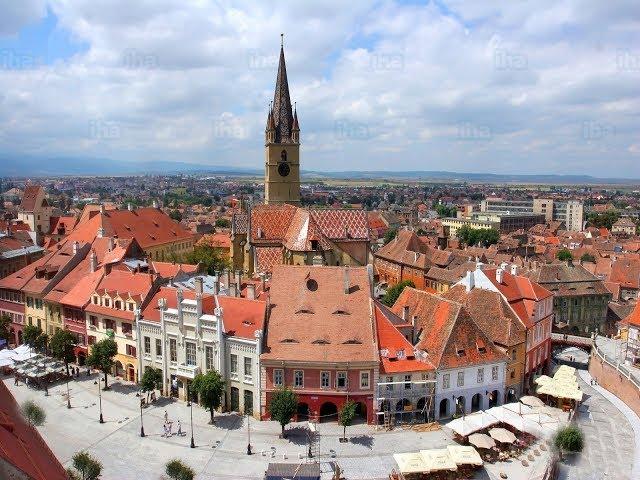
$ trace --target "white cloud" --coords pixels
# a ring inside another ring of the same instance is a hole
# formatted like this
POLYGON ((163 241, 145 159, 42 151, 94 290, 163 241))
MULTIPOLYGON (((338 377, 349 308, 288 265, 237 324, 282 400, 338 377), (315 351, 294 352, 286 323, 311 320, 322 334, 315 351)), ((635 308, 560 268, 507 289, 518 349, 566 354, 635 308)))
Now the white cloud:
MULTIPOLYGON (((166 159, 260 168, 266 110, 273 93, 280 32, 285 32, 285 47, 292 100, 297 102, 302 131, 304 168, 318 170, 388 169, 576 173, 640 176, 637 154, 640 60, 640 15, 632 0, 610 8, 572 0, 540 2, 447 2, 446 6, 334 1, 312 5, 306 1, 294 8, 275 2, 218 2, 173 0, 119 1, 95 0, 51 0, 60 27, 88 45, 87 51, 51 66, 18 70, 0 69, 0 152, 60 155, 87 155, 130 160, 166 159)), ((11 2, 12 8, 0 6, 0 34, 15 34, 14 30, 43 16, 42 2, 11 2)))

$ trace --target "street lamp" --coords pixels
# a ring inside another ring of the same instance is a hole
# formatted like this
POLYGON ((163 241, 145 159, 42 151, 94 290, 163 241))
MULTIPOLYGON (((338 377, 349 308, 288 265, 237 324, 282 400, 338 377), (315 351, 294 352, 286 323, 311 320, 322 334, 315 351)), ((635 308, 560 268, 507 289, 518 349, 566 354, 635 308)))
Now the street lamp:
POLYGON ((70 399, 69 380, 69 375, 67 374, 66 380, 67 398, 67 408, 70 409, 71 409, 70 399))
POLYGON ((251 415, 247 414, 247 428, 248 440, 247 451, 247 455, 252 455, 252 449, 250 439, 250 416, 251 415))
POLYGON ((99 401, 99 411, 100 409, 99 423, 105 423, 103 419, 102 409, 101 398, 101 392, 99 378, 98 376, 98 380, 94 381, 94 384, 98 385, 99 401))
POLYGON ((141 426, 140 436, 143 437, 145 437, 145 435, 143 423, 143 398, 140 398, 140 402, 141 426))
POLYGON ((190 448, 195 448, 194 436, 193 423, 193 406, 191 400, 191 395, 189 387, 189 385, 187 382, 187 394, 189 402, 190 409, 191 427, 191 437, 190 448))

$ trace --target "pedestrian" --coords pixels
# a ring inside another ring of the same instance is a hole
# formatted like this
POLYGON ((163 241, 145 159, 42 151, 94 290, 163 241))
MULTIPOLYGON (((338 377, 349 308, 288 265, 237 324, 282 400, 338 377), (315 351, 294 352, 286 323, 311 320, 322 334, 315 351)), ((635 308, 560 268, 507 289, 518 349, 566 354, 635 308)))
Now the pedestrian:
POLYGON ((17 373, 16 372, 15 377, 14 385, 17 386, 19 385, 19 378, 17 373))
POLYGON ((168 414, 166 410, 165 409, 164 416, 165 424, 168 423, 168 414))
POLYGON ((172 422, 169 422, 168 425, 168 435, 171 436, 172 436, 172 422))
POLYGON ((166 422, 163 426, 163 428, 164 432, 162 436, 165 437, 169 436, 168 435, 167 423, 166 425, 166 422))
POLYGON ((177 434, 178 436, 182 436, 183 434, 181 427, 181 422, 179 419, 177 422, 177 429, 178 427, 177 434))

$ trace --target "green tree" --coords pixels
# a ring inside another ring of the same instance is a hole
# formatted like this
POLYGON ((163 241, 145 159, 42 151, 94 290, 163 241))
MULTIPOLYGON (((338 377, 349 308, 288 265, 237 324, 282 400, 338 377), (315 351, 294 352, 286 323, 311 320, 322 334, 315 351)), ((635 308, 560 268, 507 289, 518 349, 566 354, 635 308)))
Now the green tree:
POLYGON ((192 394, 196 393, 199 394, 200 400, 210 412, 211 418, 210 423, 214 424, 214 413, 216 409, 220 407, 222 394, 224 390, 225 383, 220 374, 220 373, 214 370, 210 370, 205 374, 201 373, 196 376, 191 384, 192 394))
POLYGON ((573 255, 572 254, 569 250, 565 248, 558 251, 556 255, 556 258, 561 261, 569 261, 573 259, 573 255))
POLYGON ((339 411, 338 422, 343 428, 343 440, 346 441, 346 427, 351 426, 355 417, 356 413, 357 404, 352 400, 348 400, 343 406, 341 410, 339 411))
POLYGON ((107 380, 107 376, 111 371, 114 365, 113 357, 117 354, 117 343, 111 338, 106 338, 92 345, 90 354, 87 359, 87 364, 103 372, 104 376, 104 390, 108 389, 107 380))
POLYGON ((89 480, 94 480, 100 477, 102 470, 102 464, 88 453, 83 451, 76 453, 73 457, 73 465, 76 471, 69 469, 67 471, 72 479, 89 480))
POLYGON ((283 387, 273 392, 268 408, 271 419, 277 421, 281 426, 281 434, 282 438, 286 438, 285 431, 285 427, 290 421, 294 414, 296 413, 298 405, 298 398, 294 391, 285 387, 283 387))
POLYGON ((12 320, 10 316, 4 313, 0 315, 0 339, 3 339, 7 341, 8 344, 10 342, 15 338, 11 335, 10 331, 12 320))
POLYGON ((581 257, 581 261, 587 263, 596 263, 596 259, 594 255, 588 253, 584 253, 581 257))
POLYGON ((45 423, 46 417, 46 413, 38 404, 31 400, 23 402, 21 409, 23 415, 30 425, 40 426, 45 423))
POLYGON ((155 390, 161 388, 162 384, 162 373, 161 369, 151 367, 145 368, 145 370, 140 382, 142 391, 147 393, 147 403, 149 400, 149 394, 155 390))
POLYGON ((435 210, 440 218, 447 218, 456 217, 457 215, 457 208, 454 206, 449 206, 442 204, 438 204, 435 206, 435 210))
POLYGON ((479 245, 481 246, 488 247, 498 242, 500 238, 499 231, 493 228, 487 229, 473 228, 468 225, 465 225, 457 230, 456 235, 460 242, 466 245, 471 246, 479 245))
POLYGON ((415 288, 414 282, 410 280, 405 280, 395 285, 391 286, 383 297, 381 301, 384 304, 390 307, 392 307, 406 286, 410 287, 415 288))
POLYGON ((571 424, 559 429, 555 434, 553 443, 558 450, 562 458, 563 452, 581 452, 583 448, 584 440, 582 431, 576 426, 571 424))
POLYGON ((165 467, 165 472, 167 476, 174 480, 193 480, 195 473, 191 468, 178 459, 175 459, 168 462, 165 467))
POLYGON ((35 325, 26 325, 23 331, 23 342, 33 349, 37 351, 43 351, 46 345, 48 336, 43 332, 41 328, 35 325))
POLYGON ((398 228, 392 228, 388 230, 387 231, 384 236, 384 242, 385 246, 387 244, 396 238, 398 232, 398 228))
POLYGON ((601 213, 592 212, 587 215, 587 219, 588 225, 598 228, 606 228, 610 230, 612 226, 620 217, 620 212, 616 210, 611 209, 601 213))
POLYGON ((64 362, 66 367, 67 375, 69 375, 69 363, 75 361, 75 355, 74 350, 76 343, 76 338, 69 330, 58 330, 51 338, 49 344, 52 355, 56 358, 64 362))
POLYGON ((231 225, 230 221, 228 219, 224 218, 217 218, 215 222, 215 226, 219 228, 229 228, 231 225))
POLYGON ((218 249, 217 249, 212 246, 204 244, 195 246, 193 250, 185 255, 185 262, 191 264, 199 264, 203 266, 208 274, 213 275, 215 271, 220 271, 230 267, 229 259, 218 249))
POLYGON ((172 219, 178 222, 181 222, 183 217, 181 212, 179 210, 175 209, 170 211, 169 216, 172 219))

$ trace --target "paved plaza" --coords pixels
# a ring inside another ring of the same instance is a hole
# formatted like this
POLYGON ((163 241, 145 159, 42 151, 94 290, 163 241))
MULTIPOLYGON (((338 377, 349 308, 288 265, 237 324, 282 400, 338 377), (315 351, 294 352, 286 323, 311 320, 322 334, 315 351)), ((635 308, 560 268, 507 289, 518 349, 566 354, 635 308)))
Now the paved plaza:
MULTIPOLYGON (((103 479, 161 479, 165 463, 172 458, 180 458, 196 470, 198 480, 221 479, 261 479, 270 461, 305 461, 307 446, 305 424, 292 424, 287 427, 290 433, 288 440, 278 438, 280 427, 274 422, 250 421, 250 434, 254 455, 247 456, 247 419, 236 415, 216 415, 216 426, 208 425, 209 413, 197 405, 193 409, 195 449, 190 448, 190 410, 184 402, 162 399, 142 411, 146 438, 140 438, 140 410, 136 387, 110 378, 111 390, 101 393, 105 424, 99 424, 98 391, 95 374, 90 377, 82 376, 70 383, 72 409, 66 408, 66 385, 62 383, 50 389, 49 397, 24 385, 14 386, 12 378, 3 379, 19 403, 32 398, 47 410, 47 421, 39 430, 62 463, 68 466, 74 453, 85 448, 104 464, 103 479), (164 410, 174 423, 173 437, 163 438, 164 410), (185 436, 175 436, 177 420, 181 421, 185 436)), ((443 447, 453 442, 449 430, 421 433, 399 428, 391 432, 377 431, 372 427, 362 424, 347 428, 348 444, 339 443, 342 428, 335 424, 320 424, 322 469, 328 479, 334 462, 338 462, 347 479, 386 479, 389 472, 397 466, 391 454, 443 447)), ((582 385, 587 396, 579 420, 587 435, 586 453, 570 460, 562 468, 563 479, 629 478, 634 450, 633 431, 625 416, 611 403, 586 384, 582 385)), ((480 478, 498 478, 502 471, 511 479, 535 478, 544 468, 545 458, 538 457, 526 468, 516 461, 487 466, 487 471, 479 474, 480 478)))

